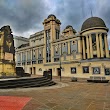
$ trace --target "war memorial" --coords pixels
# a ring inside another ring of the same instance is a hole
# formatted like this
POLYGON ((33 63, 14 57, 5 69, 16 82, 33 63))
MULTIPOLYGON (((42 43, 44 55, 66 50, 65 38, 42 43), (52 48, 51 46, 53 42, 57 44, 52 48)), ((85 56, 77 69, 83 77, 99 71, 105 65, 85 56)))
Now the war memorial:
POLYGON ((5 75, 11 75, 15 76, 15 53, 14 42, 12 32, 10 26, 5 26, 1 28, 0 31, 0 76, 5 75))

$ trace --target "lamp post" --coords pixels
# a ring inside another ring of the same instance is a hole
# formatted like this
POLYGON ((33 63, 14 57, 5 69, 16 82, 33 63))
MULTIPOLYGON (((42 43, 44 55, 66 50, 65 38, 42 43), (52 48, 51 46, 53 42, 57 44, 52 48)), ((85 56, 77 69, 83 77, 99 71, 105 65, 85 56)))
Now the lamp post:
POLYGON ((60 58, 60 82, 62 78, 61 75, 61 68, 62 70, 61 61, 61 55, 60 58))

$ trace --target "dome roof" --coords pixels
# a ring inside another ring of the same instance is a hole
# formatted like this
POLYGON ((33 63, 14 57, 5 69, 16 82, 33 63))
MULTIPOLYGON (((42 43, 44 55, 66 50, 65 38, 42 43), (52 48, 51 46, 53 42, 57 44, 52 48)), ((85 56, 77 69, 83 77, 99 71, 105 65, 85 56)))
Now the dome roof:
POLYGON ((67 25, 65 29, 71 28, 72 29, 75 34, 76 32, 75 28, 74 30, 73 27, 71 25, 67 25))
POLYGON ((56 17, 56 16, 52 14, 51 14, 46 18, 50 18, 52 15, 55 19, 56 17))
POLYGON ((90 17, 92 18, 87 18, 89 19, 85 20, 82 26, 81 31, 91 28, 98 27, 105 27, 106 29, 106 26, 104 22, 101 18, 97 17, 90 17))
POLYGON ((67 30, 70 26, 72 29, 74 28, 70 25, 69 25, 67 26, 66 27, 67 30))

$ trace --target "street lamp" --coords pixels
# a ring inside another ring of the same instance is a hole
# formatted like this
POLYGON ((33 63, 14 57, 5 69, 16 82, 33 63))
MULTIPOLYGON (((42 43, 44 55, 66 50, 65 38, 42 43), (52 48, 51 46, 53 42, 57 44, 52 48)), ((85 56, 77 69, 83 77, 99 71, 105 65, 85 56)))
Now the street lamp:
POLYGON ((61 55, 60 58, 60 82, 62 77, 61 76, 61 68, 62 70, 61 61, 61 55))

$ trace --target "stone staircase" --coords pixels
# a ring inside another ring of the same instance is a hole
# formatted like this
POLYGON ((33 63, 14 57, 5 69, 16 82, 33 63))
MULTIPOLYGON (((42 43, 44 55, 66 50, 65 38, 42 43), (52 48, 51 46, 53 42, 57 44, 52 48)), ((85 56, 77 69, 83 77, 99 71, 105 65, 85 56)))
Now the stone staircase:
POLYGON ((17 78, 5 79, 1 79, 0 82, 0 89, 4 89, 15 88, 25 88, 36 87, 51 86, 57 84, 55 82, 50 79, 48 79, 45 77, 32 78, 26 77, 28 78, 17 78))

